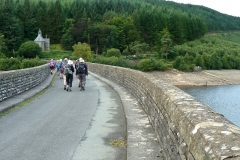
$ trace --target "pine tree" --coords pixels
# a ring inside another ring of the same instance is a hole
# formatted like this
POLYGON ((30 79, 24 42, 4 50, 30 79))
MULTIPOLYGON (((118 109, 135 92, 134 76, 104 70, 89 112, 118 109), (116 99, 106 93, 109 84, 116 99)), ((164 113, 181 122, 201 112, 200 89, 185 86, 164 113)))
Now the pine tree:
POLYGON ((63 31, 64 34, 63 34, 61 42, 63 48, 67 50, 72 50, 72 47, 74 44, 72 33, 73 29, 74 20, 72 19, 67 19, 64 26, 63 31))
POLYGON ((35 38, 38 30, 36 23, 35 17, 33 17, 33 9, 31 4, 29 0, 25 0, 22 6, 20 3, 18 3, 17 8, 16 16, 21 20, 23 27, 24 34, 24 38, 27 40, 31 40, 35 38))
POLYGON ((170 38, 170 34, 171 33, 167 32, 162 36, 161 41, 161 45, 162 43, 160 52, 163 58, 164 56, 167 60, 168 55, 172 53, 173 52, 172 47, 172 39, 170 38))
POLYGON ((23 38, 23 29, 20 21, 16 19, 16 18, 14 15, 13 0, 5 0, 4 6, 3 7, 3 11, 1 17, 1 22, 0 31, 4 36, 6 45, 8 48, 8 53, 5 54, 9 57, 13 56, 13 50, 18 50, 18 49, 22 42, 23 38))
POLYGON ((49 35, 51 38, 52 43, 60 43, 62 36, 62 32, 65 21, 65 17, 63 11, 62 12, 62 7, 60 1, 61 0, 56 0, 55 4, 54 5, 52 9, 51 7, 51 12, 49 12, 50 14, 48 15, 52 15, 50 19, 50 23, 48 27, 52 29, 49 30, 49 35))

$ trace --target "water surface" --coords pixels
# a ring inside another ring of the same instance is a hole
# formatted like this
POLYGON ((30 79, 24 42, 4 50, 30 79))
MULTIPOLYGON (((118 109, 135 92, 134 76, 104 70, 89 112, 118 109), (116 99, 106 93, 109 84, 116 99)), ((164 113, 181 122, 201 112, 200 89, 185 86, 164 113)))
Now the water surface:
POLYGON ((240 85, 230 85, 226 86, 211 86, 191 87, 178 87, 183 90, 187 93, 191 95, 204 104, 208 106, 215 111, 219 113, 224 115, 228 120, 232 122, 236 125, 240 127, 240 85))

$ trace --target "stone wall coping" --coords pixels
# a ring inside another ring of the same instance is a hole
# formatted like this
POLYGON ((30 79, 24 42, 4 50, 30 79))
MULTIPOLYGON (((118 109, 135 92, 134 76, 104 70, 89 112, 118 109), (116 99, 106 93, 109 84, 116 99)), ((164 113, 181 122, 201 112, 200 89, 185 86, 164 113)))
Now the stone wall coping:
MULTIPOLYGON (((228 120, 221 114, 215 112, 211 109, 180 89, 160 79, 153 78, 143 72, 127 68, 93 63, 88 63, 89 70, 94 73, 114 81, 128 89, 138 100, 138 101, 143 107, 150 120, 154 129, 163 148, 168 146, 166 152, 178 153, 182 159, 192 159, 190 158, 199 159, 240 159, 240 145, 239 141, 240 137, 240 128, 235 125, 228 120), (174 151, 167 151, 167 150, 172 150, 174 151)), ((166 155, 166 157, 171 157, 171 155, 166 155)))

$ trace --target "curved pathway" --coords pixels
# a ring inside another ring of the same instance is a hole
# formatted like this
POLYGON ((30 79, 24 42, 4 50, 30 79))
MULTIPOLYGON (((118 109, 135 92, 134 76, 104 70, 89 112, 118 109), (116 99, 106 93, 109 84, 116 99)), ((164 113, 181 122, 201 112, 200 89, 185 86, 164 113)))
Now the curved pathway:
POLYGON ((156 160, 161 159, 159 144, 150 124, 147 116, 134 98, 122 87, 113 82, 92 73, 87 78, 86 91, 79 91, 77 80, 78 79, 74 78, 72 92, 63 91, 63 83, 57 75, 52 86, 50 84, 54 76, 50 75, 42 84, 18 96, 4 101, 0 103, 0 113, 6 109, 15 106, 43 90, 43 89, 48 88, 46 92, 29 103, 19 108, 0 118, 0 159, 5 160, 13 159, 22 160, 109 160, 137 160, 141 159, 156 160))
POLYGON ((74 80, 72 92, 63 91, 63 82, 58 77, 50 88, 43 95, 39 96, 33 101, 18 109, 8 114, 0 119, 0 159, 5 160, 15 159, 20 160, 67 160, 76 159, 83 160, 112 159, 110 160, 126 159, 126 147, 116 147, 108 143, 114 140, 126 140, 126 124, 125 117, 120 99, 114 90, 104 83, 97 81, 94 77, 90 76, 87 79, 86 91, 80 91, 77 85, 77 81, 75 78, 74 80))

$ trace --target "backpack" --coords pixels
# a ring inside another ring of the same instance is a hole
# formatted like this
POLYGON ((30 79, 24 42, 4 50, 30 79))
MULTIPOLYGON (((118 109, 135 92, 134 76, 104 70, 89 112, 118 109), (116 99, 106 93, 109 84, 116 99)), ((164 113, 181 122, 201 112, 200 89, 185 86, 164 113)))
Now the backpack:
POLYGON ((61 62, 61 73, 64 73, 65 68, 66 64, 67 63, 61 62))
POLYGON ((50 67, 54 67, 55 65, 54 61, 51 61, 50 63, 50 67))
POLYGON ((61 68, 61 62, 58 62, 57 64, 57 68, 61 68))
POLYGON ((77 72, 81 74, 85 74, 85 67, 84 63, 78 63, 76 67, 77 72))
POLYGON ((64 68, 64 70, 63 74, 65 75, 72 74, 73 73, 71 69, 69 68, 72 66, 68 65, 66 65, 62 68, 64 68))

